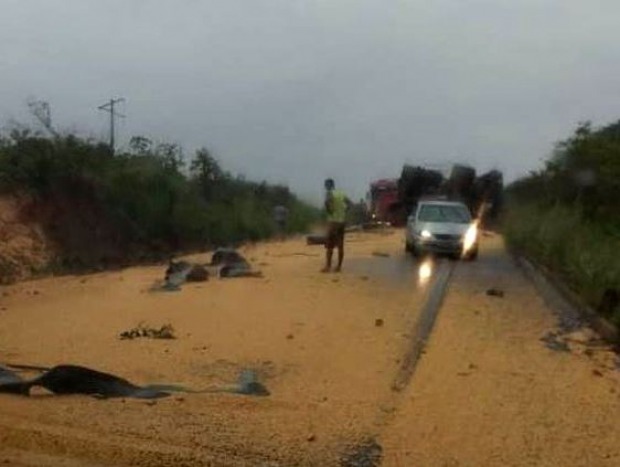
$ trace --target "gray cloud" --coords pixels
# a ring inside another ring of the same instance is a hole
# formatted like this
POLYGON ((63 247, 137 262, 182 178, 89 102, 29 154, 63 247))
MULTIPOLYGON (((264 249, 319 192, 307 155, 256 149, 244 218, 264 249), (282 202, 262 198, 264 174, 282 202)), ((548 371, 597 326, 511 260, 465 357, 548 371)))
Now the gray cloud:
POLYGON ((353 196, 362 197, 370 179, 398 174, 404 161, 445 165, 455 161, 469 161, 482 170, 497 166, 511 179, 537 167, 557 139, 564 138, 581 119, 603 123, 617 118, 620 33, 616 23, 620 9, 616 1, 546 0, 356 0, 186 0, 182 1, 138 0, 4 0, 0 22, 0 117, 29 121, 24 99, 32 95, 51 102, 56 126, 73 128, 104 137, 107 117, 95 108, 111 96, 125 96, 127 119, 120 124, 121 140, 135 134, 176 141, 190 150, 205 144, 215 152, 225 167, 253 178, 284 182, 307 197, 318 199, 324 177, 332 176, 353 196))

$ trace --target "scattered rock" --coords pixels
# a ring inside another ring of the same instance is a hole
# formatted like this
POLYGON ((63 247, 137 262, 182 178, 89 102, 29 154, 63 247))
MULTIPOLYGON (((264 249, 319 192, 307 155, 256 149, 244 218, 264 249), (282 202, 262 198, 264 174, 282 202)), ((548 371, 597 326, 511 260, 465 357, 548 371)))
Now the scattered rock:
POLYGON ((503 298, 504 296, 504 291, 500 289, 496 288, 490 288, 486 291, 486 295, 488 296, 492 296, 500 298, 503 298))
POLYGON ((153 406, 157 404, 157 401, 151 400, 152 401, 147 401, 145 404, 148 406, 153 406))
POLYGON ((602 377, 604 376, 602 372, 601 371, 597 369, 593 369, 592 372, 593 375, 595 376, 602 377))
POLYGON ((80 282, 81 284, 85 284, 88 280, 85 278, 81 279, 80 282))
POLYGON ((316 435, 314 434, 309 434, 306 439, 309 442, 314 442, 316 439, 316 435))
POLYGON ((375 326, 378 327, 382 327, 384 325, 384 321, 385 320, 379 318, 375 319, 375 326))
POLYGON ((332 279, 332 280, 333 283, 337 283, 341 280, 337 278, 333 278, 335 279, 332 279))
POLYGON ((468 366, 468 367, 470 370, 477 369, 478 367, 478 366, 472 363, 471 362, 468 366))
POLYGON ((360 276, 360 279, 364 281, 368 281, 369 280, 369 276, 363 275, 364 276, 360 276))
POLYGON ((294 335, 292 334, 288 334, 286 337, 286 339, 290 340, 294 339, 294 335))
POLYGON ((466 377, 464 376, 468 376, 472 373, 466 372, 459 372, 458 371, 457 376, 466 377))

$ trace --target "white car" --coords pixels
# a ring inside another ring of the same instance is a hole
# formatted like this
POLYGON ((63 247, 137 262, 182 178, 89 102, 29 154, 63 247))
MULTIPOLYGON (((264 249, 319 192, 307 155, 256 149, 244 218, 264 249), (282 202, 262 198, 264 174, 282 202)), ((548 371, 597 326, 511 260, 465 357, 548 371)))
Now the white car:
POLYGON ((461 257, 472 260, 476 259, 478 255, 478 235, 477 222, 472 217, 467 206, 459 202, 436 200, 425 200, 419 202, 414 212, 408 218, 406 229, 406 250, 416 256, 429 253, 448 254, 454 257, 461 257))

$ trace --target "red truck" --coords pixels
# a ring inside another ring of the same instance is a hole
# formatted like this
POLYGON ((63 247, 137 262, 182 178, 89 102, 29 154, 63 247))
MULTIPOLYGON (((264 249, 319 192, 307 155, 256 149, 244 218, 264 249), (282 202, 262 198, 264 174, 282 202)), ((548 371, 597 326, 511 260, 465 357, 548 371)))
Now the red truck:
POLYGON ((401 216, 400 211, 401 204, 399 198, 398 179, 381 179, 375 181, 370 184, 370 190, 368 195, 370 207, 370 213, 374 222, 386 222, 395 225, 399 225, 401 216))

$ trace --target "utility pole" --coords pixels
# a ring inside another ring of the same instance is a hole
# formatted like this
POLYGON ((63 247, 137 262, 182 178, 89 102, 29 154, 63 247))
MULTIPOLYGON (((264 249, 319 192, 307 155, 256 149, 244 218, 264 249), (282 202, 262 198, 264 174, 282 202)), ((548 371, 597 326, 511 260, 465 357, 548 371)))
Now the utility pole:
POLYGON ((105 104, 98 107, 99 110, 104 110, 110 114, 110 142, 109 144, 112 155, 114 155, 115 151, 115 117, 125 117, 115 111, 115 106, 117 103, 124 102, 125 98, 119 98, 115 99, 110 99, 110 101, 105 104))

